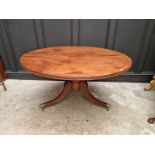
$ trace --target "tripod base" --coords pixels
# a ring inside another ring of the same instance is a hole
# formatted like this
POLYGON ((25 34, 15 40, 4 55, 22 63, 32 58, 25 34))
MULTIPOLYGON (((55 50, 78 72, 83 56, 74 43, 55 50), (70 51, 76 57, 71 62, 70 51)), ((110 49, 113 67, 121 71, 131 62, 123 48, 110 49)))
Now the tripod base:
POLYGON ((43 110, 48 107, 55 105, 59 103, 68 95, 71 90, 74 91, 81 91, 83 95, 83 97, 92 103, 98 106, 106 108, 108 110, 110 109, 111 105, 108 103, 101 101, 93 96, 90 92, 88 88, 88 85, 86 81, 67 81, 64 83, 64 87, 59 95, 53 99, 47 102, 40 104, 40 108, 43 110))

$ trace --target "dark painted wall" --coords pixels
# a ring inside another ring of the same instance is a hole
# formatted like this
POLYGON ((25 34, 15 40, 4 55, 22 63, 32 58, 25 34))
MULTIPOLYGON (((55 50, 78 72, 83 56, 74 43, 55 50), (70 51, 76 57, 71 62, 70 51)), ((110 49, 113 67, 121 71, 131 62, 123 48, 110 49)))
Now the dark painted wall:
POLYGON ((20 66, 19 61, 20 56, 27 51, 50 46, 63 45, 84 45, 102 47, 118 50, 130 56, 133 60, 133 65, 130 71, 121 76, 109 80, 114 81, 147 81, 151 78, 155 71, 155 20, 122 20, 124 19, 118 20, 114 19, 110 20, 106 19, 102 19, 98 20, 94 19, 89 20, 85 19, 80 20, 74 19, 75 20, 64 19, 54 20, 56 19, 48 20, 40 20, 0 20, 0 55, 2 58, 5 66, 6 72, 9 78, 26 79, 38 79, 40 78, 24 71, 20 66))

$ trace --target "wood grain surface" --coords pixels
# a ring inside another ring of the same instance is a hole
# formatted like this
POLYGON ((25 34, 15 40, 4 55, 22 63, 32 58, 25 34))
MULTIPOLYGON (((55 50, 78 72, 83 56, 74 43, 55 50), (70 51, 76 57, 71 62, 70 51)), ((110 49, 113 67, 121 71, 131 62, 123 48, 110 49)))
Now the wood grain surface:
POLYGON ((31 72, 32 73, 37 75, 54 79, 65 80, 81 81, 84 80, 84 81, 102 79, 108 78, 120 75, 122 73, 127 71, 131 67, 132 61, 128 56, 122 53, 115 51, 107 49, 94 47, 84 46, 58 46, 54 47, 50 47, 31 51, 21 56, 20 61, 21 64, 24 69, 31 72))

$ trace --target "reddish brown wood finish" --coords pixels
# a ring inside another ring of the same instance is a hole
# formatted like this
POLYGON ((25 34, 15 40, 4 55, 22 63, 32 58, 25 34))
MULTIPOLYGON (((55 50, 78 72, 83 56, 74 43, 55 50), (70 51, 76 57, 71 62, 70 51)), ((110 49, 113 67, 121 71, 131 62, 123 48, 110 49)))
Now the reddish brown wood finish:
POLYGON ((6 87, 4 81, 5 79, 6 81, 6 75, 4 71, 3 65, 1 59, 0 60, 0 86, 1 84, 6 92, 6 87))
POLYGON ((72 81, 72 90, 76 91, 80 89, 80 86, 79 81, 72 81))
POLYGON ((3 80, 6 80, 6 75, 4 69, 3 64, 0 58, 0 73, 3 80))
POLYGON ((111 105, 105 102, 99 100, 92 95, 89 91, 87 82, 82 81, 81 83, 80 81, 80 90, 82 91, 83 95, 83 97, 92 103, 98 106, 107 108, 107 110, 109 110, 111 106, 111 105))
POLYGON ((77 82, 79 81, 74 82, 76 81, 69 82, 71 81, 67 81, 66 83, 65 81, 64 87, 59 95, 52 100, 49 101, 44 103, 40 104, 40 109, 41 107, 43 111, 46 107, 52 106, 61 102, 69 93, 71 89, 74 91, 80 90, 83 94, 83 97, 92 103, 98 106, 106 108, 108 110, 110 109, 111 105, 105 102, 99 100, 92 95, 89 91, 87 82, 85 81, 77 82))
POLYGON ((130 67, 132 63, 131 59, 127 56, 125 54, 107 49, 94 47, 80 46, 59 46, 57 47, 52 47, 41 49, 36 50, 25 54, 21 57, 20 62, 23 67, 34 74, 49 78, 65 80, 75 80, 79 81, 86 80, 92 80, 103 79, 113 77, 118 75, 128 70, 130 67))
POLYGON ((21 65, 25 68, 25 70, 29 71, 37 75, 50 78, 64 80, 70 80, 64 83, 64 87, 61 93, 54 99, 50 101, 44 103, 39 106, 43 109, 56 104, 63 100, 68 94, 70 90, 78 91, 78 90, 82 91, 84 98, 97 105, 102 107, 106 107, 108 111, 108 109, 112 106, 109 104, 101 101, 97 99, 89 92, 88 85, 86 81, 91 80, 103 79, 113 77, 118 75, 126 71, 131 67, 132 61, 128 56, 119 52, 106 49, 102 48, 82 46, 61 46, 57 47, 51 47, 32 51, 23 55, 20 60, 21 65))
POLYGON ((59 103, 68 95, 70 90, 71 90, 72 85, 71 82, 65 82, 64 87, 59 95, 52 100, 48 101, 44 103, 40 104, 40 108, 42 108, 42 110, 43 110, 48 107, 51 106, 52 106, 59 103))

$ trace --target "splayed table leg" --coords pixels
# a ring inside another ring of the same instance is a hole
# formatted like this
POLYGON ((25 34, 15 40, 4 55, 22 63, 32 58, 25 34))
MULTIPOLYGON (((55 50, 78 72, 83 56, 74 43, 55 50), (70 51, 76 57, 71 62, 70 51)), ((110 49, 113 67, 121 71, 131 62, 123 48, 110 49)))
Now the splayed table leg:
POLYGON ((93 96, 90 92, 88 88, 88 86, 87 82, 80 82, 80 88, 83 94, 83 97, 92 103, 98 106, 103 107, 105 107, 108 111, 110 109, 111 105, 108 103, 101 101, 93 96))
POLYGON ((65 82, 64 85, 64 87, 59 95, 55 98, 54 99, 41 104, 40 103, 40 108, 43 110, 48 107, 51 106, 52 106, 59 103, 68 95, 70 91, 72 86, 71 83, 72 82, 65 82))

